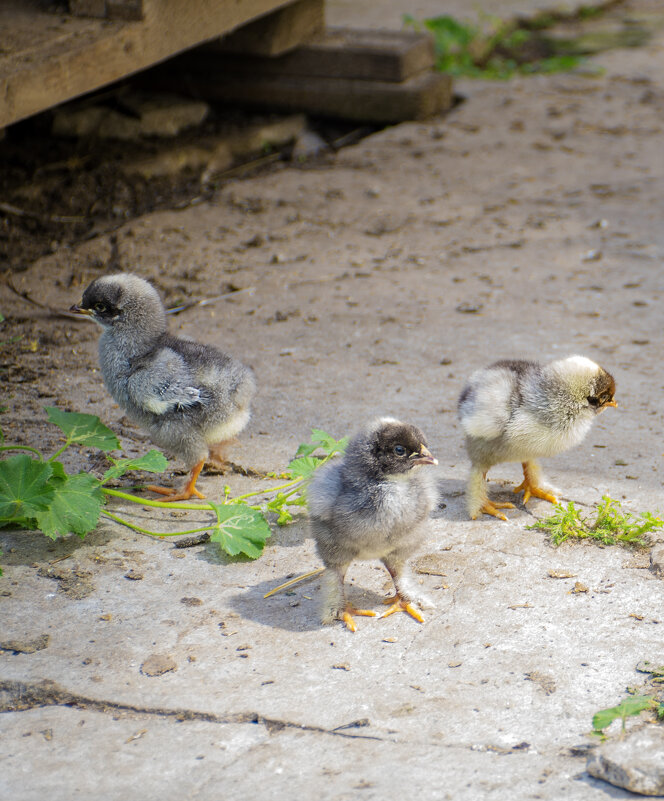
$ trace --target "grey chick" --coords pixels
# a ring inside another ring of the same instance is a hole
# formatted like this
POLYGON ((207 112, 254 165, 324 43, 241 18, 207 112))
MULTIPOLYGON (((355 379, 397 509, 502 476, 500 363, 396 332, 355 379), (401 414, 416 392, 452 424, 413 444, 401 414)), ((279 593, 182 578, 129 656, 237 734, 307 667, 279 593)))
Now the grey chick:
POLYGON ((618 406, 614 399, 615 381, 609 373, 588 358, 575 355, 543 365, 533 361, 515 360, 499 361, 474 373, 459 397, 458 411, 472 465, 467 487, 467 507, 472 520, 482 512, 506 520, 499 508, 513 508, 513 504, 492 502, 488 498, 485 475, 493 465, 503 462, 521 462, 525 479, 513 492, 524 492, 524 504, 533 496, 555 503, 557 498, 542 485, 541 472, 536 459, 557 454, 579 444, 589 430, 596 416, 609 406, 618 406))
POLYGON ((191 474, 181 493, 167 487, 149 486, 149 490, 168 496, 168 501, 185 500, 193 496, 204 497, 194 486, 206 460, 223 461, 222 445, 246 427, 250 414, 250 402, 255 391, 253 372, 242 363, 212 346, 178 338, 168 333, 164 306, 155 288, 147 281, 133 274, 119 274, 97 278, 86 288, 80 305, 72 307, 72 311, 88 316, 103 328, 99 343, 99 358, 104 381, 110 393, 131 419, 148 432, 153 442, 182 460, 191 474))
POLYGON ((391 418, 381 418, 370 423, 351 440, 344 455, 331 461, 316 472, 308 492, 311 531, 326 569, 323 575, 323 602, 322 619, 325 624, 340 618, 352 632, 356 630, 353 614, 375 616, 373 611, 355 609, 345 601, 344 576, 353 559, 381 559, 394 581, 396 594, 384 616, 397 611, 406 611, 421 622, 422 617, 412 604, 432 606, 413 586, 406 562, 416 549, 424 535, 424 526, 436 501, 436 494, 431 476, 421 470, 423 466, 438 464, 427 448, 424 435, 418 428, 391 418))

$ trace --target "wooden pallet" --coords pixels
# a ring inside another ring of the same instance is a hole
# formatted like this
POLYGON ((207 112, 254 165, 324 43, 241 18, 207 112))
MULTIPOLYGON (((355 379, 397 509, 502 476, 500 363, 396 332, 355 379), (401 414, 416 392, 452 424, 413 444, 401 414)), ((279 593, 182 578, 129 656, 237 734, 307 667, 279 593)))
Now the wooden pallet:
MULTIPOLYGON (((42 0, 0 0, 0 129, 12 123, 137 72, 190 48, 230 32, 250 21, 292 5, 294 0, 73 0, 72 10, 77 14, 48 13, 42 0), (84 13, 101 15, 104 19, 80 16, 84 13), (140 19, 127 20, 133 14, 140 19)), ((296 0, 305 10, 318 9, 323 0, 296 0)))

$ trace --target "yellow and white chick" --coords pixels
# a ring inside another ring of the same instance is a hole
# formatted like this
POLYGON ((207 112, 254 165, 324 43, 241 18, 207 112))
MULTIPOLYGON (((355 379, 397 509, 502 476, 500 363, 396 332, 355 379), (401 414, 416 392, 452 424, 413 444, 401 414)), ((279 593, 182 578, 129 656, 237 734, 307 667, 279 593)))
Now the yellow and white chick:
POLYGON ((524 505, 532 495, 556 503, 556 498, 548 487, 543 486, 537 458, 555 455, 580 443, 589 430, 596 416, 608 406, 618 406, 614 399, 615 381, 607 371, 586 357, 574 355, 544 365, 528 360, 502 360, 473 373, 458 400, 458 414, 466 439, 466 447, 471 460, 471 470, 467 487, 467 509, 473 520, 482 512, 507 521, 500 509, 514 507, 511 503, 490 502, 487 492, 486 474, 493 465, 503 462, 522 462, 524 480, 513 492, 524 492, 524 505))

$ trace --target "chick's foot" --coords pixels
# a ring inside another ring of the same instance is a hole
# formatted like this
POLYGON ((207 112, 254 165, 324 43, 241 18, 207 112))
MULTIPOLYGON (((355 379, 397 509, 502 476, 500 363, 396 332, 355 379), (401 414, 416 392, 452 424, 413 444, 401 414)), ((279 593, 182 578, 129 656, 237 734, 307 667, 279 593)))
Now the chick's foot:
POLYGON ((556 496, 546 490, 538 485, 539 471, 527 462, 522 464, 524 476, 524 479, 520 485, 513 490, 514 493, 524 492, 523 503, 527 503, 531 496, 548 501, 555 504, 557 500, 556 496))
MULTIPOLYGON (((507 502, 493 502, 486 499, 479 508, 479 513, 488 514, 507 522, 508 518, 503 513, 499 511, 500 509, 515 508, 514 504, 507 502)), ((477 519, 474 516, 473 519, 477 519)))
POLYGON ((350 605, 347 605, 340 616, 346 626, 350 631, 355 632, 357 629, 353 616, 354 615, 374 617, 377 615, 373 610, 367 610, 357 609, 350 605))
POLYGON ((181 492, 177 492, 173 488, 163 487, 156 485, 148 485, 146 489, 155 493, 166 496, 165 499, 166 502, 173 502, 187 500, 193 497, 200 499, 205 499, 205 497, 200 491, 195 488, 188 489, 186 486, 181 492))
POLYGON ((411 602, 406 600, 400 596, 396 595, 389 598, 385 599, 384 604, 390 604, 389 608, 380 617, 384 618, 398 612, 402 611, 406 612, 412 617, 419 622, 424 622, 424 619, 419 610, 414 607, 411 602))
POLYGON ((205 499, 204 495, 196 489, 195 485, 204 464, 202 460, 192 470, 188 481, 182 491, 178 492, 172 488, 163 487, 158 485, 148 485, 147 489, 158 494, 165 495, 167 502, 171 502, 187 500, 194 496, 200 499, 205 499))

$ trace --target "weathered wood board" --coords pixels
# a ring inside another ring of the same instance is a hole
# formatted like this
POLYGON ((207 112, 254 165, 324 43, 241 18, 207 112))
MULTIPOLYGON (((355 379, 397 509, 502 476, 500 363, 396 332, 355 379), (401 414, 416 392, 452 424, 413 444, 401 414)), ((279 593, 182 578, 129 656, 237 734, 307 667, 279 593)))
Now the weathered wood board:
POLYGON ((0 128, 65 101, 96 89, 148 67, 196 45, 229 32, 248 22, 289 4, 287 0, 142 0, 143 21, 122 21, 49 13, 38 0, 1 0, 0 5, 0 128))
MULTIPOLYGON (((213 42, 182 57, 183 64, 195 65, 198 60, 203 69, 206 62, 215 68, 235 73, 270 75, 300 75, 400 82, 433 68, 435 60, 433 40, 430 34, 407 31, 379 31, 329 27, 323 32, 279 57, 265 57, 249 55, 247 51, 232 55, 222 55, 225 39, 220 42, 213 42)), ((254 23, 229 38, 234 38, 255 25, 254 23)))
POLYGON ((282 56, 266 57, 226 53, 214 42, 170 62, 168 66, 145 74, 145 87, 192 92, 199 98, 287 110, 296 110, 323 116, 331 116, 376 123, 390 123, 427 118, 450 108, 453 102, 451 77, 433 72, 434 60, 433 44, 429 35, 411 32, 368 31, 333 28, 282 56))
POLYGON ((451 108, 453 100, 451 79, 449 75, 428 71, 402 82, 395 82, 303 76, 262 76, 215 74, 208 73, 204 81, 189 74, 178 76, 171 74, 161 88, 167 86, 185 92, 192 86, 196 86, 196 95, 200 98, 282 110, 296 110, 312 114, 385 124, 424 119, 451 108))
POLYGON ((286 6, 242 27, 236 31, 218 40, 216 47, 229 52, 254 54, 267 57, 278 56, 289 51, 318 34, 322 34, 325 27, 325 0, 296 0, 291 5, 286 6))

